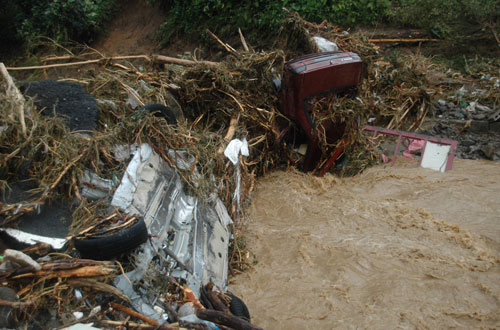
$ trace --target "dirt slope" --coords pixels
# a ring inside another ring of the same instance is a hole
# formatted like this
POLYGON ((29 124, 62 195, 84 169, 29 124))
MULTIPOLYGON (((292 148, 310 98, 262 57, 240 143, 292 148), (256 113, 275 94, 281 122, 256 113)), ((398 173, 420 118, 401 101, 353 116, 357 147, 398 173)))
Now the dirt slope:
POLYGON ((156 39, 156 33, 160 26, 165 20, 165 15, 158 7, 149 5, 146 0, 127 0, 119 2, 120 9, 116 15, 105 28, 104 33, 92 46, 108 56, 117 55, 151 54, 155 51, 158 43, 156 39))
POLYGON ((395 168, 378 166, 355 178, 338 179, 332 176, 314 178, 298 172, 277 172, 261 180, 254 195, 247 232, 250 247, 256 254, 259 262, 255 269, 234 279, 230 289, 246 301, 257 325, 267 329, 391 329, 500 328, 500 167, 498 163, 458 159, 452 172, 443 173, 401 164, 395 168))

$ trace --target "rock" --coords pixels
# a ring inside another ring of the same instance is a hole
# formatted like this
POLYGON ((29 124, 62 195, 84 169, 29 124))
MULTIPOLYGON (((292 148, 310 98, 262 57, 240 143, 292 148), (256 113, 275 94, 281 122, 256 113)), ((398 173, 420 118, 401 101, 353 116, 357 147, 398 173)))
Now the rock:
POLYGON ((463 140, 465 141, 461 141, 460 144, 465 147, 467 147, 471 146, 475 144, 475 142, 471 140, 463 140))
POLYGON ((98 107, 94 98, 88 94, 80 83, 50 80, 43 80, 41 81, 25 83, 20 88, 21 92, 26 96, 32 97, 37 108, 42 110, 42 114, 49 116, 56 116, 64 118, 66 123, 71 130, 84 130, 91 131, 97 128, 98 114, 98 107))
POLYGON ((471 102, 466 108, 467 111, 471 112, 475 112, 476 110, 476 108, 477 102, 471 102))
POLYGON ((483 145, 480 150, 481 150, 487 159, 493 160, 495 155, 498 151, 490 144, 486 145, 483 145))
POLYGON ((491 115, 489 119, 492 121, 496 121, 500 120, 500 110, 497 111, 493 114, 491 115))
POLYGON ((470 132, 481 133, 483 133, 488 132, 489 128, 489 123, 486 121, 481 121, 476 120, 472 121, 470 126, 469 129, 470 132))
POLYGON ((500 122, 490 122, 489 125, 489 131, 495 133, 500 134, 500 122))
POLYGON ((476 110, 478 110, 486 112, 490 112, 493 110, 487 106, 479 105, 481 104, 476 104, 475 107, 476 110))
POLYGON ((465 114, 460 110, 458 110, 454 112, 453 115, 456 119, 463 120, 465 118, 465 114))
POLYGON ((477 114, 473 114, 472 117, 475 120, 482 120, 486 118, 486 115, 481 113, 477 114))
POLYGON ((500 150, 498 150, 498 152, 497 150, 493 156, 493 161, 497 161, 500 160, 500 150))
POLYGON ((177 312, 179 317, 181 318, 184 317, 191 315, 192 315, 195 313, 194 306, 191 304, 186 303, 181 306, 177 312))
POLYGON ((8 261, 14 262, 22 266, 23 266, 29 267, 36 271, 41 270, 41 266, 35 261, 30 257, 22 252, 10 249, 6 249, 3 254, 3 257, 5 261, 10 260, 8 261))
MULTIPOLYGON (((12 310, 11 306, 6 306, 0 305, 0 327, 2 328, 6 327, 13 326, 12 321, 10 318, 12 310)), ((0 299, 12 302, 14 302, 18 301, 18 297, 15 291, 7 287, 0 287, 0 299)))

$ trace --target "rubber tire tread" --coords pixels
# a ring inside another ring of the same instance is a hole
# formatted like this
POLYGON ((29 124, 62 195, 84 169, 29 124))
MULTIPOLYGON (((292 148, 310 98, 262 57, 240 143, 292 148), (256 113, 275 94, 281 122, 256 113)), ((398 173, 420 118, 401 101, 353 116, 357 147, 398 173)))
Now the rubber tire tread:
POLYGON ((142 107, 141 110, 146 110, 152 113, 156 116, 159 116, 164 117, 169 125, 177 126, 177 116, 173 110, 169 107, 162 104, 147 104, 142 107))
POLYGON ((141 218, 135 223, 129 227, 121 229, 114 233, 110 233, 109 235, 96 236, 80 239, 75 239, 74 246, 80 253, 83 258, 98 260, 108 260, 123 253, 131 250, 143 243, 148 239, 148 233, 146 225, 143 219, 141 218))
POLYGON ((227 294, 231 299, 231 303, 230 301, 229 308, 231 313, 236 316, 244 319, 250 321, 250 314, 248 309, 245 303, 238 297, 231 293, 227 293, 227 294))

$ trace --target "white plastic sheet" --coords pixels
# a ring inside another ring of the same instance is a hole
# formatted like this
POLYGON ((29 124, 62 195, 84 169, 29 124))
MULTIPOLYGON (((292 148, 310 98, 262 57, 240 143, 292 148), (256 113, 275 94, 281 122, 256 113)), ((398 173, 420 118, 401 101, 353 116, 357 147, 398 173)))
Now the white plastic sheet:
POLYGON ((319 36, 315 36, 311 38, 316 44, 321 53, 322 52, 336 51, 340 50, 336 43, 319 36))
POLYGON ((237 139, 233 139, 228 145, 224 151, 224 155, 235 165, 239 162, 239 156, 240 152, 243 156, 249 156, 249 154, 248 143, 246 139, 241 140, 237 139))

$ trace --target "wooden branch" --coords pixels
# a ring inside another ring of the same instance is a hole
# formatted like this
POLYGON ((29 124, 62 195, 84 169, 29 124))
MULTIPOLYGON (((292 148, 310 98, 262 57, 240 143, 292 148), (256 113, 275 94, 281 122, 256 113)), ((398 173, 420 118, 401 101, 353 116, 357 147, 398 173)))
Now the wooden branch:
POLYGON ((154 326, 158 326, 159 322, 158 321, 148 317, 133 310, 132 309, 122 305, 113 302, 109 304, 113 307, 113 308, 126 314, 130 316, 141 320, 154 326))
POLYGON ((380 43, 397 42, 408 43, 427 42, 437 42, 441 40, 437 39, 431 38, 426 38, 404 39, 399 38, 395 39, 369 39, 368 41, 372 43, 380 43))
POLYGON ((96 280, 88 278, 79 278, 77 279, 68 279, 67 283, 73 286, 82 286, 89 287, 97 291, 106 292, 111 294, 129 303, 131 302, 129 297, 122 293, 120 290, 113 286, 105 283, 100 282, 96 280))
MULTIPOLYGON (((38 121, 34 121, 29 135, 26 139, 21 145, 8 155, 1 161, 6 162, 11 158, 14 157, 22 150, 28 145, 31 140, 33 136, 33 134, 38 125, 38 121)), ((24 116, 24 111, 23 114, 24 116)))
POLYGON ((244 37, 240 28, 238 28, 239 35, 244 49, 245 51, 249 51, 249 48, 244 37))
POLYGON ((2 299, 0 299, 0 306, 8 306, 12 308, 23 308, 29 306, 33 304, 34 303, 30 301, 26 302, 21 302, 15 301, 15 302, 2 299))
POLYGON ((208 292, 206 288, 202 286, 200 292, 200 300, 204 306, 208 309, 214 309, 213 305, 211 303, 209 298, 208 297, 208 292))
POLYGON ((59 67, 76 66, 90 64, 103 62, 105 63, 114 60, 138 59, 144 59, 149 62, 151 61, 150 57, 145 55, 137 55, 133 56, 128 56, 106 57, 98 59, 83 61, 67 63, 60 63, 45 65, 34 66, 22 67, 10 67, 6 69, 11 70, 22 70, 43 69, 59 67))
POLYGON ((52 184, 51 186, 46 189, 41 198, 42 199, 46 197, 47 197, 48 193, 55 188, 60 181, 72 166, 74 166, 84 155, 83 153, 79 155, 68 164, 63 170, 52 184))
POLYGON ((236 330, 261 330, 261 328, 254 326, 250 323, 238 317, 231 314, 227 314, 223 312, 213 310, 201 309, 196 309, 196 315, 201 319, 209 321, 226 326, 227 326, 236 330))
POLYGON ((6 92, 7 96, 12 98, 16 107, 18 114, 22 132, 23 136, 26 137, 26 127, 24 113, 24 108, 25 100, 23 96, 18 89, 14 83, 5 66, 4 63, 0 62, 0 71, 6 80, 7 86, 6 92))
POLYGON ((149 324, 142 324, 134 322, 126 321, 118 321, 104 320, 100 320, 97 322, 104 324, 113 326, 113 328, 127 328, 127 326, 131 328, 137 329, 150 330, 188 330, 185 328, 180 328, 174 324, 168 325, 170 326, 164 325, 158 325, 154 326, 149 324))
MULTIPOLYGON (((240 115, 235 113, 231 118, 229 125, 229 127, 223 140, 227 143, 232 140, 236 131, 236 128, 238 124, 239 119, 240 115)), ((225 145, 224 145, 220 147, 219 146, 218 153, 220 154, 224 153, 225 145)))
POLYGON ((211 66, 216 66, 220 64, 216 62, 206 61, 195 61, 182 59, 160 55, 153 55, 152 57, 145 55, 135 55, 133 56, 102 57, 104 58, 82 61, 66 63, 59 63, 44 65, 21 67, 9 67, 5 69, 10 70, 25 70, 44 69, 61 67, 76 66, 92 64, 103 63, 105 64, 111 61, 118 60, 143 59, 148 62, 155 61, 161 63, 169 63, 181 65, 186 66, 191 66, 199 64, 203 64, 211 66))
POLYGON ((199 64, 201 64, 211 66, 217 66, 221 63, 209 61, 195 61, 171 57, 160 55, 153 55, 153 59, 157 62, 164 63, 169 63, 181 65, 186 66, 193 66, 199 64))
POLYGON ((497 33, 495 28, 492 24, 488 23, 486 23, 485 26, 488 27, 491 31, 493 35, 497 42, 497 44, 500 48, 500 39, 497 33))
MULTIPOLYGON (((99 235, 101 235, 111 231, 115 231, 128 226, 134 221, 137 220, 137 216, 133 215, 135 216, 131 216, 127 221, 126 217, 122 220, 125 220, 125 222, 117 226, 114 226, 107 229, 99 232, 99 235)), ((88 235, 85 236, 92 236, 92 234, 88 235)))
POLYGON ((216 310, 223 312, 227 314, 231 314, 229 309, 227 305, 221 300, 217 292, 215 291, 208 291, 207 293, 207 297, 214 308, 216 310))
POLYGON ((183 291, 184 295, 184 301, 187 303, 191 303, 195 308, 196 309, 204 309, 203 305, 200 302, 194 293, 191 289, 184 285, 180 287, 183 291))
POLYGON ((112 213, 105 218, 101 220, 93 225, 86 228, 77 234, 73 236, 70 236, 72 235, 66 237, 66 240, 69 240, 77 236, 82 236, 95 228, 100 225, 101 225, 106 222, 119 215, 121 215, 116 211, 112 213))
POLYGON ((237 56, 239 55, 237 51, 232 47, 229 44, 225 43, 220 39, 213 33, 207 28, 206 30, 209 35, 211 36, 229 52, 237 56))
MULTIPOLYGON (((240 117, 240 113, 236 114, 233 114, 230 121, 228 130, 223 140, 227 143, 232 140, 236 131, 236 128, 240 117)), ((236 103, 240 109, 243 114, 244 110, 244 109, 241 103, 233 95, 222 90, 218 90, 221 92, 227 95, 233 99, 236 103)), ((219 155, 220 154, 224 152, 225 146, 221 146, 218 150, 219 155)))
POLYGON ((179 319, 178 315, 176 311, 173 306, 171 306, 168 302, 164 302, 160 305, 166 310, 169 320, 172 322, 177 322, 179 319))
POLYGON ((166 246, 162 250, 167 253, 167 255, 171 257, 177 264, 180 268, 191 273, 192 273, 192 270, 186 266, 183 262, 181 262, 177 256, 171 249, 166 246))
POLYGON ((228 130, 224 138, 224 141, 228 142, 231 141, 234 136, 239 119, 239 115, 233 115, 230 121, 228 130))
POLYGON ((35 277, 39 278, 43 277, 47 279, 58 278, 81 277, 86 277, 103 276, 112 274, 116 272, 117 269, 103 265, 92 265, 71 269, 55 270, 47 269, 43 269, 39 271, 35 272, 30 272, 18 275, 13 276, 12 279, 17 279, 35 277))
POLYGON ((35 258, 47 255, 52 249, 52 246, 46 243, 40 243, 33 246, 31 246, 20 251, 28 255, 33 258, 35 258))

